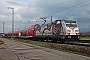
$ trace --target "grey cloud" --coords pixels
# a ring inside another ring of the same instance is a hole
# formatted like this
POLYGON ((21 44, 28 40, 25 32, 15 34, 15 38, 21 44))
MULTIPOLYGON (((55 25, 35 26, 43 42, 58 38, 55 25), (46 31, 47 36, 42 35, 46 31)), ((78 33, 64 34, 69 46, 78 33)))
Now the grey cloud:
MULTIPOLYGON (((40 17, 45 17, 47 18, 47 22, 50 22, 50 16, 53 16, 53 21, 56 19, 66 19, 75 20, 77 21, 79 26, 82 32, 82 30, 84 30, 88 29, 89 30, 90 30, 89 25, 90 27, 90 19, 89 15, 90 17, 90 11, 89 13, 90 9, 89 7, 90 5, 90 1, 88 0, 26 0, 28 1, 24 0, 18 0, 17 4, 16 1, 14 0, 13 4, 11 0, 4 0, 0 2, 0 7, 3 9, 0 9, 0 18, 3 22, 4 19, 6 21, 7 18, 7 20, 6 24, 10 24, 11 24, 11 9, 9 12, 7 9, 8 6, 13 6, 15 9, 15 25, 17 26, 14 26, 18 29, 22 26, 28 25, 26 26, 32 25, 36 23, 42 24, 41 23, 44 21, 40 20, 40 17), (6 17, 5 19, 3 18, 2 17, 2 16, 6 16, 6 17), (83 25, 83 23, 87 24, 88 25, 83 25), (81 27, 87 27, 86 29, 84 28, 81 27), (34 22, 37 21, 39 22, 34 22), (16 4, 14 4, 15 2, 16 4), (85 1, 87 2, 84 2, 85 1), (31 22, 28 22, 29 21, 31 22)), ((11 27, 10 25, 9 26, 7 25, 6 27, 8 26, 8 28, 12 28, 11 27)))

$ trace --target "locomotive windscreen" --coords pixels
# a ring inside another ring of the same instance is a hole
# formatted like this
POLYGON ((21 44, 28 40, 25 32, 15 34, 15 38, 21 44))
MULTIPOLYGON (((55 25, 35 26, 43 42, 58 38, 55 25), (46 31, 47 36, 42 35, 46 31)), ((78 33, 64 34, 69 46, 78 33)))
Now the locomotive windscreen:
POLYGON ((70 20, 64 20, 66 24, 67 23, 76 23, 76 21, 70 20))
POLYGON ((66 27, 77 27, 77 25, 76 21, 70 20, 64 20, 66 24, 66 27))
POLYGON ((75 23, 66 23, 66 27, 77 27, 77 24, 75 23))

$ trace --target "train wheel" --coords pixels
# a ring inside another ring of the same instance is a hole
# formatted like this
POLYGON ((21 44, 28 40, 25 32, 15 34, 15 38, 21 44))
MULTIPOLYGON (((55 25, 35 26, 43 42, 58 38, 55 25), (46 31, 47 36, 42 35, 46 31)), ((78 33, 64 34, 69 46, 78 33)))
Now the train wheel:
POLYGON ((57 41, 56 37, 55 39, 54 37, 52 40, 53 43, 56 43, 57 41))
POLYGON ((65 40, 63 39, 59 42, 63 44, 64 42, 65 44, 65 40))

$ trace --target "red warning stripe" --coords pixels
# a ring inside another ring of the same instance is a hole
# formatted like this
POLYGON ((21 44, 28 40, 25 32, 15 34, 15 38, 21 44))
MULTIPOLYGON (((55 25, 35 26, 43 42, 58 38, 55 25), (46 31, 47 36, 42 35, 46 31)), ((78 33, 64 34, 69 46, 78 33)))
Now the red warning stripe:
POLYGON ((71 28, 72 32, 74 32, 74 28, 71 28))

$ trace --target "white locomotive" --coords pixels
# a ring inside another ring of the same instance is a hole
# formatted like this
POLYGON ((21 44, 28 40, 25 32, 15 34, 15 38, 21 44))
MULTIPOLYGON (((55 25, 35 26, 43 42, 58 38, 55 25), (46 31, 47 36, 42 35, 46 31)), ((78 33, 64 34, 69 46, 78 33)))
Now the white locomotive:
POLYGON ((47 40, 50 39, 54 41, 60 40, 58 41, 63 41, 63 42, 67 40, 67 41, 70 40, 79 40, 80 36, 80 32, 78 26, 77 27, 77 22, 72 20, 55 20, 54 22, 47 24, 42 24, 40 27, 40 25, 35 28, 35 33, 34 37, 37 39, 45 40, 43 39, 47 40))

